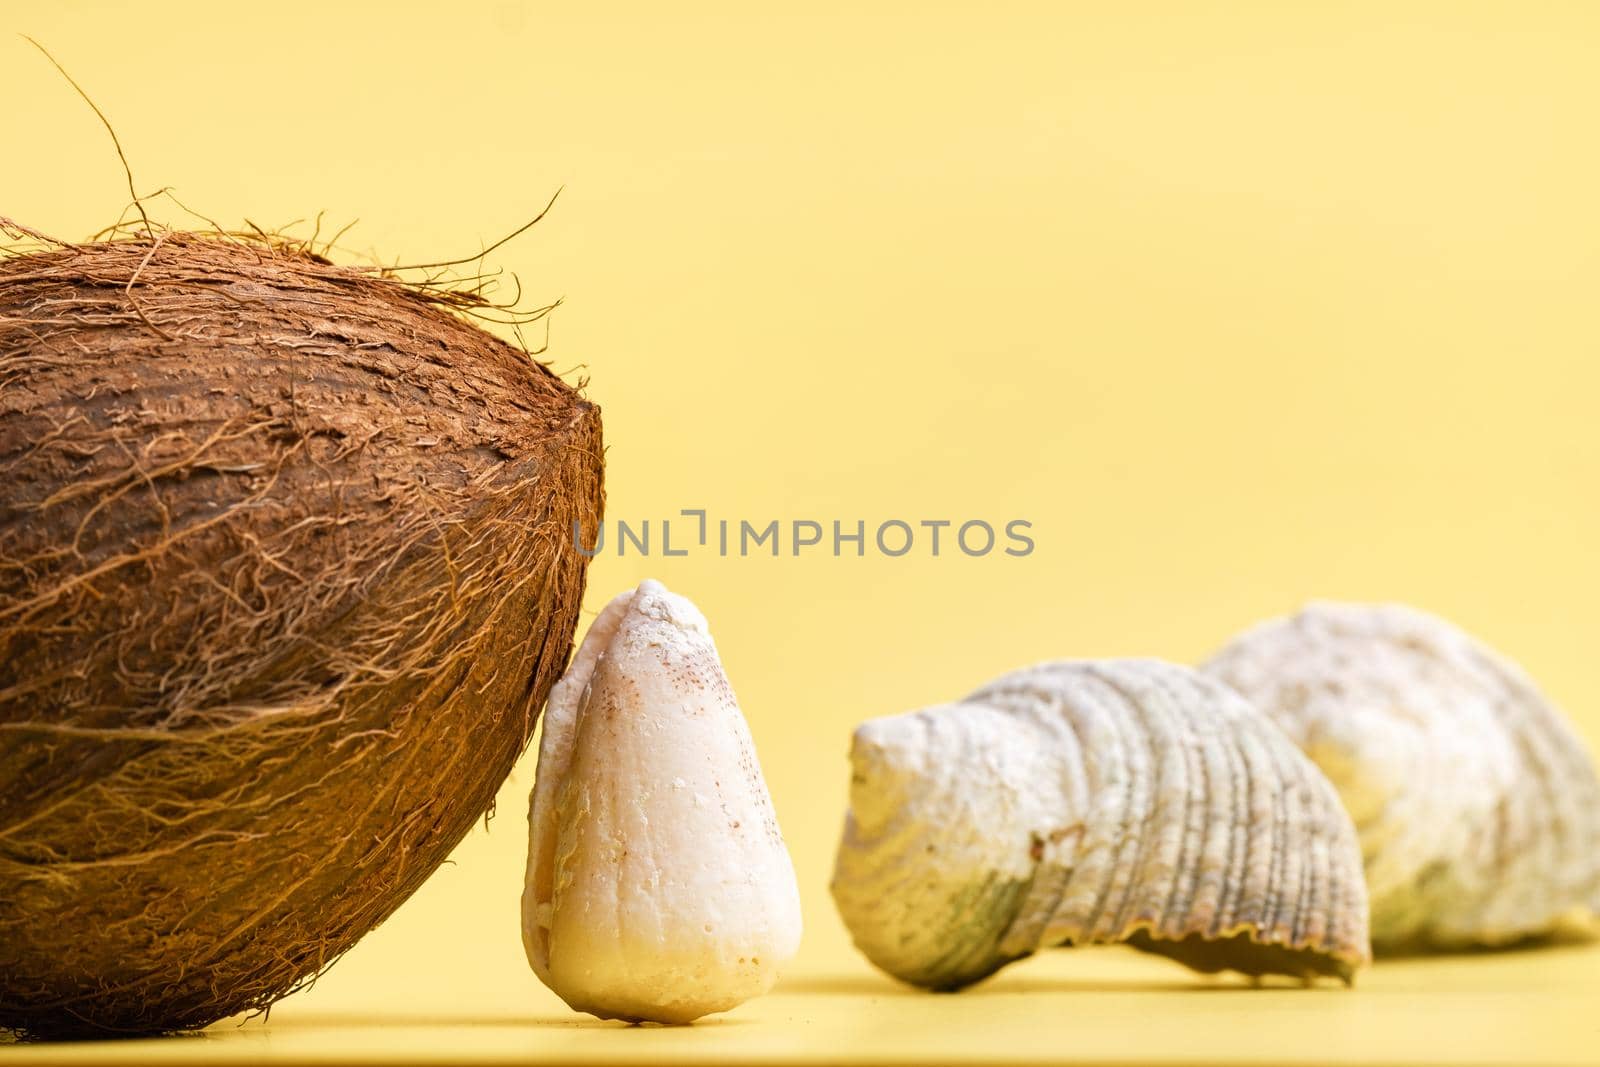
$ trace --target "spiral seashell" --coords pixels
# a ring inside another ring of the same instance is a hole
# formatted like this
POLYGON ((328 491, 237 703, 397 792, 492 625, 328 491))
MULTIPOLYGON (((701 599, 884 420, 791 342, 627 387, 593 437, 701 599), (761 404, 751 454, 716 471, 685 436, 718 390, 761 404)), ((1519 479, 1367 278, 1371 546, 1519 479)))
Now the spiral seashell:
POLYGON ((1055 662, 1007 674, 963 701, 867 722, 853 736, 851 804, 831 886, 836 904, 858 947, 880 968, 913 985, 958 989, 1046 946, 1122 942, 1171 957, 1197 970, 1349 978, 1368 961, 1365 890, 1355 832, 1329 782, 1266 718, 1226 687, 1188 668, 1153 660, 1055 662))
POLYGON ((1519 668, 1442 619, 1406 607, 1315 603, 1292 617, 1263 623, 1239 636, 1202 669, 1243 694, 1274 719, 1332 780, 1359 830, 1369 888, 1373 942, 1381 948, 1448 948, 1503 944, 1552 930, 1571 914, 1600 910, 1600 783, 1579 737, 1519 668))

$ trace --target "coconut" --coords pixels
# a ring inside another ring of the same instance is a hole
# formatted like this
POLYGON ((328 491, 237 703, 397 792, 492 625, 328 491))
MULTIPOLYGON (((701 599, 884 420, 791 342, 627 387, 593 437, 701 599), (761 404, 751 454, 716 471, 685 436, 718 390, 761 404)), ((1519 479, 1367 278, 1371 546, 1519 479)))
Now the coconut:
POLYGON ((532 357, 461 316, 481 299, 376 270, 337 266, 305 246, 261 235, 192 234, 149 227, 84 244, 30 242, 0 255, 0 1026, 40 1036, 186 1029, 269 1004, 313 979, 414 892, 493 803, 569 653, 586 574, 573 529, 596 530, 603 505, 599 410, 532 357))

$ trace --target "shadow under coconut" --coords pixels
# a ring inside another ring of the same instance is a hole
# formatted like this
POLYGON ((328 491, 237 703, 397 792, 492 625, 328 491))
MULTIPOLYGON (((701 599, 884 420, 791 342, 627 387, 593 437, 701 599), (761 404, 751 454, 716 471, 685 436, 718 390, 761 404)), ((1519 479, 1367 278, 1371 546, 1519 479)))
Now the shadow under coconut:
POLYGON ((70 1053, 169 1041, 227 1042, 268 1036, 274 1032, 325 1030, 379 1029, 384 1030, 421 1029, 445 1030, 452 1029, 674 1030, 742 1026, 750 1021, 737 1018, 713 1017, 682 1025, 649 1022, 633 1024, 615 1020, 602 1020, 582 1014, 559 1016, 408 1014, 401 1017, 379 1014, 298 1012, 271 1023, 257 1017, 235 1022, 224 1020, 202 1030, 151 1034, 105 1035, 100 1037, 67 1039, 29 1036, 0 1030, 0 1048, 39 1045, 70 1053))
POLYGON ((283 1030, 332 1029, 398 1029, 421 1028, 444 1029, 454 1028, 519 1030, 533 1028, 582 1029, 674 1029, 737 1026, 745 1024, 749 1020, 719 1017, 706 1018, 684 1025, 649 1023, 632 1024, 616 1020, 602 1020, 580 1013, 564 1016, 408 1014, 400 1017, 383 1014, 329 1013, 297 1013, 272 1027, 283 1030))
POLYGON ((0 1029, 0 1047, 41 1046, 65 1051, 93 1049, 99 1047, 129 1047, 143 1043, 155 1043, 164 1041, 203 1040, 213 1036, 210 1031, 178 1031, 163 1033, 130 1033, 126 1034, 106 1033, 96 1036, 85 1036, 61 1037, 44 1035, 22 1034, 0 1029))

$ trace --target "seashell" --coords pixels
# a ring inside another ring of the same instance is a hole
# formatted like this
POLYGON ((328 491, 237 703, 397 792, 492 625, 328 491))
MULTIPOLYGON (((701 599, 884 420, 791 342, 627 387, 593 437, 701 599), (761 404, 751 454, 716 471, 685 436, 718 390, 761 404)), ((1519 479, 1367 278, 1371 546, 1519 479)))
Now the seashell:
POLYGON ((850 809, 832 883, 833 898, 858 947, 883 970, 914 985, 949 990, 969 984, 1042 947, 1117 942, 1169 956, 1197 970, 1350 978, 1368 959, 1365 893, 1355 832, 1329 782, 1268 720, 1226 687, 1188 668, 1153 660, 1053 662, 1006 675, 958 703, 867 721, 854 734, 850 809))
POLYGON ((524 948, 538 977, 573 1008, 602 1018, 684 1023, 767 992, 799 945, 801 919, 797 884, 749 733, 703 616, 690 601, 649 580, 617 597, 597 616, 567 672, 550 693, 530 810, 530 847, 522 911, 524 948))
POLYGON ((1600 910, 1600 783, 1579 738, 1521 669, 1442 619, 1406 607, 1315 603, 1293 617, 1266 622, 1242 634, 1204 666, 1205 672, 1235 688, 1273 718, 1334 782, 1360 834, 1371 903, 1372 940, 1381 948, 1446 948, 1502 944, 1553 930, 1572 913, 1600 910))

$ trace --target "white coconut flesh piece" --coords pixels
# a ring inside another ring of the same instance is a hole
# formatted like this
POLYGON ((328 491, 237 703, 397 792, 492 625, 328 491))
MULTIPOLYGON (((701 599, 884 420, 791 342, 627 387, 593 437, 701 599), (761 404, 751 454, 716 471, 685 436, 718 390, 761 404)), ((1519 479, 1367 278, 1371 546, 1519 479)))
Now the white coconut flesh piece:
POLYGON ((523 938, 536 975, 572 1007, 608 1019, 680 1023, 731 1008, 768 990, 799 945, 801 918, 796 880, 748 730, 702 614, 687 599, 649 580, 612 600, 596 619, 547 705, 530 811, 530 847, 523 903, 523 938))

